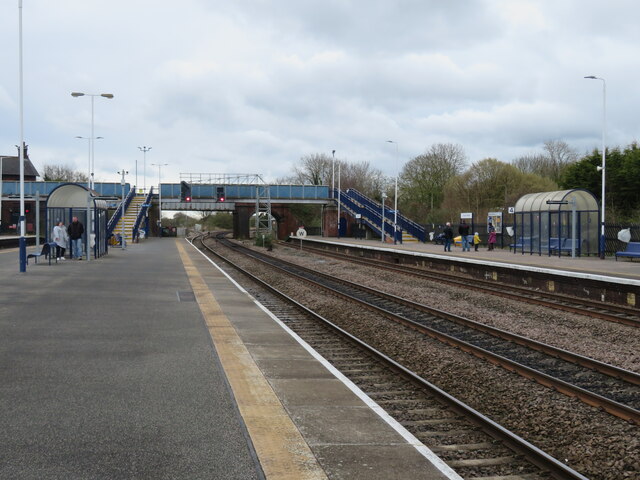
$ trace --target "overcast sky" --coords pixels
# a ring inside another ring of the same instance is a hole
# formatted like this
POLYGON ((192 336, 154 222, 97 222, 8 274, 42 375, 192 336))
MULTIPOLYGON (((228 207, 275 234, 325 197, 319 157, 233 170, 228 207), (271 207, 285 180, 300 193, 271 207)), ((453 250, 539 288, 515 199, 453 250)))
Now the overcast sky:
MULTIPOLYGON (((523 154, 538 152, 545 140, 562 139, 582 153, 602 145, 602 82, 582 79, 589 74, 607 79, 607 146, 624 146, 639 138, 640 2, 577 0, 528 1, 510 0, 460 1, 424 0, 171 0, 23 0, 25 138, 35 167, 54 162, 87 171, 87 141, 73 138, 90 135, 91 102, 88 97, 72 98, 69 92, 114 93, 115 99, 95 98, 95 135, 105 137, 95 143, 96 180, 117 181, 119 168, 129 169, 128 181, 135 183, 136 159, 138 163, 138 185, 143 186, 143 156, 137 146, 151 146, 146 163, 146 185, 157 184, 158 170, 151 163, 165 163, 162 181, 179 181, 179 173, 260 173, 268 180, 289 175, 293 165, 304 155, 336 151, 336 157, 348 161, 365 161, 393 176, 403 163, 440 141, 462 144, 471 163, 490 157, 508 162, 523 154), (398 161, 394 145, 385 142, 390 139, 398 142, 398 161)), ((0 155, 15 155, 18 141, 18 0, 0 0, 0 155)))

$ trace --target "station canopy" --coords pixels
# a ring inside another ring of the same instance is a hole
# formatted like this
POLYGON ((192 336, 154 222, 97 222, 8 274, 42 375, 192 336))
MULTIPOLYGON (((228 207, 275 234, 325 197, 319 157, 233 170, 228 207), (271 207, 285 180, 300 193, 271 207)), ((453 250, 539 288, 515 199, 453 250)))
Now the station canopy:
POLYGON ((534 193, 525 195, 518 200, 515 206, 515 213, 528 212, 559 211, 558 210, 572 211, 573 207, 571 202, 575 201, 575 207, 577 211, 598 211, 598 202, 592 193, 583 189, 571 189, 558 191, 534 193))
POLYGON ((514 243, 510 246, 514 252, 562 255, 563 253, 568 254, 570 250, 581 256, 585 256, 598 254, 598 230, 600 214, 598 201, 592 193, 583 189, 566 190, 535 193, 525 195, 518 200, 514 209, 514 243))
MULTIPOLYGON (((88 190, 85 186, 73 183, 63 184, 53 190, 48 197, 47 202, 47 208, 86 208, 88 199, 87 194, 88 190)), ((98 193, 92 190, 91 195, 93 199, 94 207, 101 210, 106 210, 107 208, 106 201, 94 198, 98 193)))

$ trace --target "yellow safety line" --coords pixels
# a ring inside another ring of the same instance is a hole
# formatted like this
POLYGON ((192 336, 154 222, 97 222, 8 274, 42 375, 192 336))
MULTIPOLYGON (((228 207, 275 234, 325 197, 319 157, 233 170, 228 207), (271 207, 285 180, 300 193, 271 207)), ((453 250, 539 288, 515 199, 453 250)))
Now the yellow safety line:
POLYGON ((200 309, 231 387, 264 472, 268 479, 298 480, 303 479, 315 480, 327 478, 304 439, 284 409, 282 405, 219 305, 210 289, 191 260, 180 240, 176 240, 177 247, 200 309))

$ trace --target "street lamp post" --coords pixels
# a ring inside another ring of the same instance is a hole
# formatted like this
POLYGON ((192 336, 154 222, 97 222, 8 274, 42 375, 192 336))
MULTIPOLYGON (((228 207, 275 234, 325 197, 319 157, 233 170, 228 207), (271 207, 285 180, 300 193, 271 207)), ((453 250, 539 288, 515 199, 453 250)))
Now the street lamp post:
POLYGON ((143 192, 146 193, 146 152, 147 152, 153 148, 151 147, 144 146, 142 147, 138 147, 141 152, 142 150, 143 154, 143 192))
POLYGON ((3 160, 10 157, 0 156, 0 234, 2 230, 2 205, 3 185, 3 160))
POLYGON ((161 221, 162 213, 162 206, 161 201, 162 203, 161 186, 161 168, 168 165, 167 163, 161 164, 150 164, 158 167, 158 212, 159 210, 158 217, 158 236, 161 237, 162 231, 161 221))
POLYGON ((385 192, 382 192, 382 199, 381 220, 381 242, 384 243, 385 241, 385 211, 384 213, 385 205, 385 200, 387 196, 385 192))
POLYGON ((602 198, 601 203, 601 225, 600 248, 600 258, 604 260, 605 258, 606 243, 605 222, 605 189, 606 167, 606 149, 605 145, 606 139, 606 82, 604 78, 593 76, 586 76, 583 78, 588 79, 601 80, 603 84, 603 112, 602 135, 602 165, 597 169, 601 171, 602 189, 601 194, 602 198))
POLYGON ((20 190, 20 212, 19 223, 20 227, 19 250, 19 272, 26 272, 26 264, 27 260, 26 245, 25 205, 24 184, 24 131, 23 80, 23 54, 22 11, 22 0, 18 0, 19 22, 19 131, 20 133, 19 154, 20 190))
POLYGON ((125 228, 125 223, 124 219, 125 213, 125 196, 124 192, 125 182, 125 175, 129 173, 123 169, 117 174, 121 174, 121 219, 120 217, 121 225, 121 249, 124 250, 126 249, 125 228))
POLYGON ((341 199, 341 165, 339 162, 338 167, 338 200, 337 221, 337 237, 340 238, 340 221, 341 199))
POLYGON ((398 143, 392 140, 388 140, 387 143, 395 144, 396 148, 396 172, 395 181, 394 204, 394 221, 393 226, 394 244, 397 244, 397 212, 398 206, 397 208, 398 190, 398 143))
MULTIPOLYGON (((88 141, 88 165, 90 174, 90 178, 86 181, 89 188, 94 188, 94 171, 92 162, 91 141, 91 137, 76 136, 75 139, 84 139, 88 141)), ((105 137, 97 136, 99 137, 95 137, 95 140, 102 139, 105 137)))
POLYGON ((335 150, 332 150, 332 196, 333 198, 335 187, 335 150))
POLYGON ((92 167, 94 163, 94 141, 95 137, 94 132, 94 98, 99 96, 107 99, 111 99, 115 96, 111 93, 93 94, 88 94, 81 92, 72 92, 70 96, 75 97, 87 96, 91 97, 91 134, 89 138, 90 148, 90 158, 88 172, 87 188, 88 194, 87 202, 86 235, 86 255, 87 261, 90 261, 90 239, 93 225, 91 219, 91 208, 92 198, 91 191, 92 167))

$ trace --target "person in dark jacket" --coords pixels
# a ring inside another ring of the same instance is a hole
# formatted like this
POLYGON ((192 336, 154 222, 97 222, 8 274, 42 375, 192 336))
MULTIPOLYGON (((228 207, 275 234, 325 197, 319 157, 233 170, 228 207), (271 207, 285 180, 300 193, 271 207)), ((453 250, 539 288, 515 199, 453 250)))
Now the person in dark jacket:
POLYGON ((470 251, 469 238, 468 240, 469 230, 469 225, 466 224, 465 220, 462 220, 461 224, 459 226, 458 232, 461 237, 462 249, 463 253, 465 251, 470 251))
POLYGON ((443 231, 444 237, 444 251, 447 252, 451 252, 451 244, 453 240, 453 231, 451 227, 451 223, 447 222, 445 227, 443 231))
POLYGON ((71 241, 71 250, 72 258, 77 258, 78 260, 82 260, 82 236, 84 232, 84 228, 81 222, 79 222, 78 217, 73 216, 72 220, 67 229, 69 237, 71 241))

